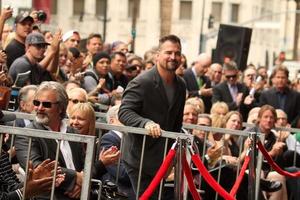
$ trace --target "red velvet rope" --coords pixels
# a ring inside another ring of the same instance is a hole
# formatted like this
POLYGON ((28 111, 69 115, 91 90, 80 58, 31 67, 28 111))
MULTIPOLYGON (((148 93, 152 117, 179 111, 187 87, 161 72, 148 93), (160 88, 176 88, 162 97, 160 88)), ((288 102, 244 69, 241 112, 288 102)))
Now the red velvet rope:
POLYGON ((192 174, 190 168, 186 159, 185 153, 183 156, 182 162, 184 173, 186 177, 188 183, 189 189, 192 195, 194 200, 201 200, 201 198, 198 192, 197 191, 197 190, 194 183, 192 174))
POLYGON ((224 199, 229 200, 235 200, 235 198, 230 195, 227 191, 220 186, 210 174, 205 167, 200 158, 199 155, 195 154, 191 156, 194 163, 197 167, 199 171, 202 175, 206 181, 211 187, 215 189, 215 191, 219 193, 224 199))
POLYGON ((230 192, 230 193, 231 196, 235 196, 239 187, 240 187, 240 184, 243 178, 248 165, 250 161, 250 156, 247 155, 245 158, 244 162, 239 175, 233 187, 230 192))
POLYGON ((257 144, 258 147, 266 159, 273 169, 279 173, 280 174, 284 176, 293 177, 291 178, 296 178, 300 177, 300 170, 299 172, 291 173, 283 170, 276 164, 268 153, 267 151, 260 141, 257 144))
POLYGON ((174 149, 170 149, 170 150, 167 155, 165 159, 159 169, 154 178, 151 182, 147 189, 146 189, 142 195, 139 199, 142 200, 148 200, 151 196, 159 184, 162 178, 163 178, 167 171, 174 157, 176 152, 174 149))

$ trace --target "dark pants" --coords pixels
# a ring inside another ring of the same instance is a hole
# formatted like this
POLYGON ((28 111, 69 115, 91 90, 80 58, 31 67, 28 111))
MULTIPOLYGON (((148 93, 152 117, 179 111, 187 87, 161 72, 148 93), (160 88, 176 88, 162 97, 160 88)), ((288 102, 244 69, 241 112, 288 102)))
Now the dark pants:
MULTIPOLYGON (((139 170, 130 166, 126 163, 124 163, 125 165, 126 170, 131 182, 135 194, 137 194, 138 178, 139 170)), ((138 197, 140 197, 148 187, 153 179, 155 177, 143 173, 142 172, 141 177, 139 192, 138 197)), ((162 196, 162 198, 160 199, 164 200, 173 199, 173 195, 174 191, 166 190, 163 189, 162 196)), ((157 200, 159 195, 159 184, 156 189, 152 195, 151 194, 150 200, 157 200)))
MULTIPOLYGON (((287 177, 286 182, 289 198, 291 200, 299 200, 300 198, 300 178, 288 178, 287 177)), ((300 169, 298 168, 292 167, 288 167, 290 168, 285 168, 286 171, 294 173, 295 172, 299 171, 300 169)))

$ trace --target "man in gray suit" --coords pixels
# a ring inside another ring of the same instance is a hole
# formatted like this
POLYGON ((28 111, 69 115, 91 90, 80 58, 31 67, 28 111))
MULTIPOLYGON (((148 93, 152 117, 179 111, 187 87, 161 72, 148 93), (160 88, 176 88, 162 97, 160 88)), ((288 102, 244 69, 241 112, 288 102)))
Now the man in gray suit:
MULTIPOLYGON (((174 35, 168 35, 160 39, 156 66, 132 80, 128 85, 123 95, 122 103, 119 112, 119 119, 124 125, 144 128, 148 130, 150 136, 146 136, 146 140, 144 156, 142 172, 139 194, 135 195, 139 196, 144 192, 155 175, 163 160, 163 155, 165 142, 165 138, 160 137, 162 130, 179 132, 182 126, 183 112, 185 102, 186 88, 183 80, 176 75, 175 71, 179 66, 181 62, 181 46, 180 39, 174 35)), ((125 166, 134 189, 136 194, 139 169, 142 147, 143 136, 133 134, 129 134, 124 137, 124 152, 123 157, 125 166)), ((157 199, 158 192, 157 191, 152 195, 151 199, 157 199)))

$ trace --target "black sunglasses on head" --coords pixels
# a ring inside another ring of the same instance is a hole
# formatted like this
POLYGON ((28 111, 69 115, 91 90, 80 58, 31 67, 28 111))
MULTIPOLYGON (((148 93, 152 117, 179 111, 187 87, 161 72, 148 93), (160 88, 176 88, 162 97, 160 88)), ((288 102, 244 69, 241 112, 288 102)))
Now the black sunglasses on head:
POLYGON ((38 100, 33 100, 33 105, 36 106, 40 106, 41 103, 43 107, 46 108, 51 108, 52 106, 52 104, 57 104, 60 102, 42 102, 38 100))
POLYGON ((226 75, 225 77, 228 79, 232 78, 236 78, 237 76, 237 74, 233 75, 226 75))

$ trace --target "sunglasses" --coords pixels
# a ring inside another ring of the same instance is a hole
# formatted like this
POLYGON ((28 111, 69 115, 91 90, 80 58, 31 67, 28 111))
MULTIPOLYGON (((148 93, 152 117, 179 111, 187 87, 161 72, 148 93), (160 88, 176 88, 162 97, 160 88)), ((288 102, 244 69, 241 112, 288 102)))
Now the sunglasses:
POLYGON ((74 104, 76 104, 80 102, 81 103, 86 103, 83 101, 81 101, 77 99, 69 99, 69 101, 70 101, 74 104))
POLYGON ((46 108, 51 108, 52 106, 52 104, 57 104, 60 102, 42 102, 37 100, 33 100, 33 105, 36 106, 40 106, 42 104, 43 107, 46 108))
POLYGON ((237 78, 237 74, 233 75, 228 75, 224 76, 228 79, 234 78, 232 79, 237 78))

